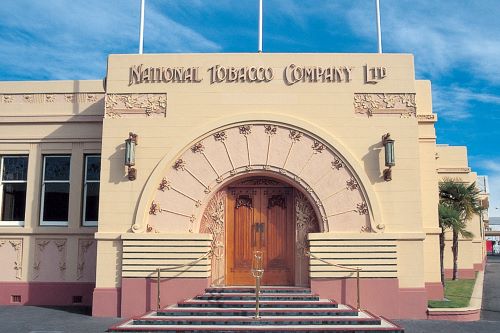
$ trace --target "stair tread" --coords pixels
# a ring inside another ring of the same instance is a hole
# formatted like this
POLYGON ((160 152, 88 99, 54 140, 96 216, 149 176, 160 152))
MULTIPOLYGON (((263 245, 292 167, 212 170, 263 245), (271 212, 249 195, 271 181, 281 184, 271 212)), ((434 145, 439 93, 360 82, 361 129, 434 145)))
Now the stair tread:
POLYGON ((380 319, 381 323, 377 325, 294 325, 272 325, 260 326, 254 325, 250 326, 246 325, 213 325, 209 326, 203 325, 170 325, 162 327, 161 325, 134 325, 132 320, 126 322, 119 327, 112 328, 112 330, 119 329, 134 329, 138 330, 143 329, 148 329, 154 331, 168 330, 169 331, 187 331, 191 330, 210 331, 220 331, 241 330, 243 331, 251 329, 253 331, 265 331, 276 330, 299 331, 311 330, 320 331, 343 331, 350 330, 354 331, 363 329, 368 330, 375 330, 384 331, 382 330, 403 331, 400 327, 382 318, 380 319))
MULTIPOLYGON (((335 312, 358 311, 352 307, 343 304, 339 304, 337 308, 306 308, 300 307, 294 308, 292 307, 279 309, 267 308, 260 309, 261 312, 292 312, 296 311, 313 312, 335 312)), ((193 312, 197 311, 204 312, 213 312, 215 309, 201 307, 199 308, 193 307, 188 309, 185 307, 177 307, 177 305, 173 305, 173 306, 165 308, 158 312, 166 312, 170 311, 175 312, 193 312)), ((221 308, 215 311, 222 312, 245 311, 255 311, 255 309, 251 309, 231 308, 221 308)))

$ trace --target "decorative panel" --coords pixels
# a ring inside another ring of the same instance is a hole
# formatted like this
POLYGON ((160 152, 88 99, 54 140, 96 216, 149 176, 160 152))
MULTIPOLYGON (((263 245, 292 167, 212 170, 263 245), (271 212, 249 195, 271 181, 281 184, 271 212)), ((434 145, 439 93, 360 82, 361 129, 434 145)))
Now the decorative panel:
POLYGON ((36 281, 51 282, 56 282, 65 281, 66 277, 67 261, 67 239, 35 239, 35 249, 32 279, 36 281))
POLYGON ((78 250, 77 273, 77 280, 87 282, 94 282, 96 278, 96 267, 97 245, 95 239, 78 239, 78 250))
POLYGON ((165 117, 167 110, 167 94, 107 94, 105 102, 105 117, 108 118, 153 117, 165 117))
POLYGON ((22 279, 23 265, 23 239, 0 239, 0 264, 2 268, 0 271, 0 281, 16 281, 22 279))
POLYGON ((369 116, 384 115, 388 116, 393 115, 401 117, 416 117, 416 108, 415 93, 409 93, 395 94, 391 93, 371 94, 363 93, 363 94, 354 94, 354 105, 355 113, 369 116))

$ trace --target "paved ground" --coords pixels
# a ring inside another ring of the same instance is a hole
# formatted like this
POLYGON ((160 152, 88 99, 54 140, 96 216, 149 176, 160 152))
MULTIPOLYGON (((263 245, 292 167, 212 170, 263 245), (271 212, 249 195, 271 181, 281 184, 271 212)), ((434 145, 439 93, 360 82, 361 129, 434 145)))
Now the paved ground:
MULTIPOLYGON (((88 309, 73 308, 40 307, 26 306, 22 307, 12 306, 0 306, 0 333, 12 333, 16 332, 27 333, 95 333, 105 332, 107 328, 122 320, 117 318, 94 318, 89 315, 88 309)), ((488 263, 486 269, 483 302, 482 321, 466 323, 443 321, 406 320, 396 321, 403 327, 407 333, 433 332, 448 333, 485 333, 500 332, 500 256, 488 258, 488 263)))

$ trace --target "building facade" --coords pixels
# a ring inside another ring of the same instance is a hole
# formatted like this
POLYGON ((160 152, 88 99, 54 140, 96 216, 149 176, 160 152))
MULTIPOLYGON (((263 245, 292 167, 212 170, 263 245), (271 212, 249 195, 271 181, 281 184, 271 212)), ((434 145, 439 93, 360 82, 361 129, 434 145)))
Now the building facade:
MULTIPOLYGON (((5 268, 1 273, 1 304, 93 304, 93 315, 129 317, 157 307, 157 268, 162 269, 160 291, 162 306, 197 294, 210 285, 231 286, 255 284, 251 272, 255 251, 263 252, 264 285, 307 286, 323 297, 354 304, 357 296, 354 268, 360 268, 362 307, 390 318, 426 318, 427 300, 443 298, 439 264, 438 182, 441 176, 440 149, 436 144, 430 82, 415 79, 412 55, 332 54, 164 54, 160 55, 110 55, 105 81, 19 82, 0 82, 0 152, 2 156, 2 217, 0 233, 0 260, 5 268), (387 135, 396 142, 392 153, 387 135)), ((483 263, 482 238, 478 236, 464 260, 465 269, 480 269, 483 263)))

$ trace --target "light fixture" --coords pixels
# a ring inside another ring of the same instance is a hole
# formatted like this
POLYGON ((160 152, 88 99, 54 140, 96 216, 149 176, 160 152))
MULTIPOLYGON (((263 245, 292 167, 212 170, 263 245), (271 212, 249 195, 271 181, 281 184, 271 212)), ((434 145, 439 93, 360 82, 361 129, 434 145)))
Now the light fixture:
POLYGON ((138 143, 138 135, 131 132, 130 131, 128 139, 125 140, 125 163, 124 163, 128 168, 128 179, 132 181, 136 179, 137 174, 137 170, 133 167, 135 164, 135 147, 138 143))
POLYGON ((395 164, 395 159, 394 146, 395 140, 391 139, 390 137, 390 133, 388 133, 382 136, 382 142, 384 146, 385 154, 385 164, 388 168, 383 171, 383 176, 385 181, 391 181, 392 179, 392 172, 391 168, 396 165, 395 164))

